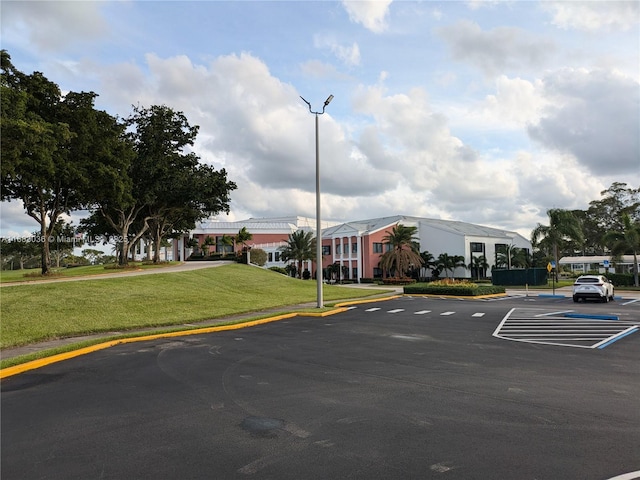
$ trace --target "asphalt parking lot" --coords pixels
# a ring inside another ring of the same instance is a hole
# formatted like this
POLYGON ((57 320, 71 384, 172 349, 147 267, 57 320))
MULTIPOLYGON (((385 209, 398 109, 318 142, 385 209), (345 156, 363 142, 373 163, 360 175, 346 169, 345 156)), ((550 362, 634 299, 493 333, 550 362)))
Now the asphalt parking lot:
POLYGON ((287 479, 608 479, 625 474, 627 479, 640 477, 640 434, 640 333, 632 328, 640 322, 640 302, 622 299, 610 304, 574 303, 569 299, 520 297, 482 301, 406 297, 358 305, 344 313, 322 318, 293 318, 246 329, 116 346, 2 380, 1 467, 2 479, 52 478, 57 479, 234 479, 238 478, 287 479), (501 328, 510 320, 530 319, 543 326, 516 329, 504 336, 501 328), (593 331, 587 341, 570 340, 582 330, 593 331), (539 335, 561 335, 555 343, 539 335), (615 332, 621 328, 631 329, 625 336, 615 332), (604 323, 601 329, 588 322, 604 323))

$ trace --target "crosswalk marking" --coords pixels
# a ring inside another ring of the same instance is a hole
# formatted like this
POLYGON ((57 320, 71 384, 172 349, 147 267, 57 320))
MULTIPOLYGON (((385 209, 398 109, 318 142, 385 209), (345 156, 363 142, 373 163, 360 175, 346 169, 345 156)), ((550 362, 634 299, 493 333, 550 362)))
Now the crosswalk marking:
POLYGON ((494 337, 515 341, 542 344, 583 348, 604 348, 622 337, 638 331, 638 321, 623 321, 604 319, 597 316, 590 317, 586 316, 574 317, 566 316, 573 311, 543 312, 538 309, 514 308, 505 317, 493 333, 494 337))

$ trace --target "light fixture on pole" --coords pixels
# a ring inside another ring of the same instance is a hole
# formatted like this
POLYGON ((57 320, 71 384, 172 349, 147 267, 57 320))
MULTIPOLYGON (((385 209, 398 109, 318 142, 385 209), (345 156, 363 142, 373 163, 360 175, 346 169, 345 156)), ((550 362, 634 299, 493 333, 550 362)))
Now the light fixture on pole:
POLYGON ((322 253, 321 214, 320 174, 319 141, 318 116, 323 114, 326 108, 334 97, 331 94, 325 101, 321 112, 313 112, 310 102, 301 97, 300 98, 308 105, 310 113, 315 114, 315 135, 316 157, 316 263, 317 295, 317 308, 323 308, 323 296, 322 253))

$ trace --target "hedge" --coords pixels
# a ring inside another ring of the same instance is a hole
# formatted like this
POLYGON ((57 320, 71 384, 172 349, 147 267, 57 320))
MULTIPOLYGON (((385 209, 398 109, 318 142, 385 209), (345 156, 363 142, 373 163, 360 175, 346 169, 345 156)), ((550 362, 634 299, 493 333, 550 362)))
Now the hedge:
POLYGON ((405 294, 424 294, 441 295, 464 296, 481 296, 495 294, 505 294, 505 288, 501 286, 464 284, 452 285, 441 285, 419 284, 414 285, 408 285, 403 288, 405 294))

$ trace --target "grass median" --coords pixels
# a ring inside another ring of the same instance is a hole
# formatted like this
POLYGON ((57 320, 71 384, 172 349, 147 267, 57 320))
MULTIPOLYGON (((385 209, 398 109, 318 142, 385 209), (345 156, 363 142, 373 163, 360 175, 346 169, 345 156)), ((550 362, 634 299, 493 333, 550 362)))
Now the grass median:
MULTIPOLYGON (((30 344, 47 340, 105 332, 122 332, 137 329, 193 323, 240 314, 313 302, 316 298, 316 282, 289 278, 274 272, 237 264, 184 272, 171 272, 148 275, 117 278, 89 279, 77 282, 57 282, 1 287, 0 292, 0 348, 6 348, 30 344)), ((332 302, 388 292, 384 290, 366 290, 324 285, 323 294, 325 301, 332 302)))

